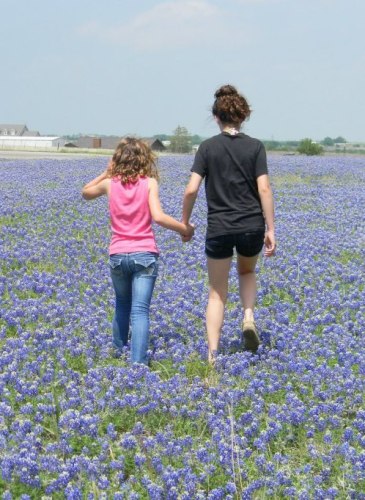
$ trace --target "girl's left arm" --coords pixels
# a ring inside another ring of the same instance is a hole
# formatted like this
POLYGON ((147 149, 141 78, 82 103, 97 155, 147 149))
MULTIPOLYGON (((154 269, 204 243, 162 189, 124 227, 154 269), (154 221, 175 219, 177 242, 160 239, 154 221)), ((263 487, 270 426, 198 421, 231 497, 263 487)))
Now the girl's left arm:
POLYGON ((158 188, 158 184, 155 178, 149 178, 149 206, 152 218, 154 222, 163 227, 177 232, 188 240, 193 236, 194 232, 194 228, 192 225, 183 223, 178 221, 169 215, 165 214, 161 206, 159 197, 158 188))

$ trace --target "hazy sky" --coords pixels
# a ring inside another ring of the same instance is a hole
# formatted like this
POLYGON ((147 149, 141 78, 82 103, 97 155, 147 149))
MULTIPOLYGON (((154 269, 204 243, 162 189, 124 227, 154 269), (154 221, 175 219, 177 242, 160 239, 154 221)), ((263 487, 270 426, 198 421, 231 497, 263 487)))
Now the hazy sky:
POLYGON ((244 129, 248 134, 263 139, 289 140, 310 137, 315 140, 342 135, 349 141, 365 140, 365 37, 364 32, 365 0, 20 0, 0 0, 0 123, 24 123, 43 134, 91 133, 121 135, 128 133, 146 136, 162 133, 171 134, 178 124, 187 127, 189 132, 207 137, 215 133, 217 129, 210 112, 214 92, 221 84, 232 83, 245 95, 254 110, 244 129))

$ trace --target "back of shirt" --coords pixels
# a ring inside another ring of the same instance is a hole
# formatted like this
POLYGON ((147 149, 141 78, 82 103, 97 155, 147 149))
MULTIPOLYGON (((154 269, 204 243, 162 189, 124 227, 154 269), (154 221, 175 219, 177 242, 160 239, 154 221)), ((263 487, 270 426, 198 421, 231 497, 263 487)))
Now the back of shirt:
POLYGON ((207 238, 229 234, 236 234, 265 229, 265 224, 257 184, 257 177, 268 173, 265 148, 261 142, 242 133, 233 135, 223 132, 205 141, 200 145, 191 170, 205 178, 205 184, 208 209, 208 219, 207 238))
POLYGON ((144 252, 151 252, 158 253, 155 240, 154 234, 152 230, 152 219, 149 207, 149 200, 148 177, 139 177, 136 182, 122 183, 119 178, 115 177, 111 181, 109 204, 112 237, 109 249, 109 255, 121 253, 144 252))

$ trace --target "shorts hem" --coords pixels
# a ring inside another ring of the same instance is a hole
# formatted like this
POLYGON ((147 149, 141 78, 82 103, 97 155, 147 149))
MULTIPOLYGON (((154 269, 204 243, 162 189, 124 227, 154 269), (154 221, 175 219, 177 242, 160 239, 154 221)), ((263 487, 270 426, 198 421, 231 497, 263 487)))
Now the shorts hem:
POLYGON ((251 255, 244 255, 240 253, 236 250, 237 255, 242 257, 249 258, 259 256, 262 250, 262 249, 261 247, 260 251, 251 255))
POLYGON ((215 256, 209 255, 205 250, 205 255, 211 259, 216 260, 221 260, 231 258, 234 256, 234 252, 233 251, 231 255, 220 257, 222 256, 215 256))

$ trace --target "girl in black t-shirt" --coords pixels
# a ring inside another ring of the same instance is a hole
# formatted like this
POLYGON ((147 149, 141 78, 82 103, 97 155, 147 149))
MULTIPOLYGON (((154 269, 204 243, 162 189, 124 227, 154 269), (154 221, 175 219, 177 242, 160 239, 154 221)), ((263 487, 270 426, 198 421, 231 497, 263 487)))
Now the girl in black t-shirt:
POLYGON ((236 249, 240 296, 244 312, 242 327, 242 336, 243 348, 256 352, 260 343, 260 339, 254 319, 254 308, 256 300, 256 278, 255 269, 260 250, 265 246, 264 254, 268 257, 274 255, 276 245, 274 231, 274 203, 268 175, 265 149, 261 142, 240 132, 241 125, 250 116, 251 110, 245 98, 232 85, 224 85, 216 91, 212 112, 221 133, 205 141, 200 145, 191 170, 192 174, 184 195, 183 208, 183 223, 188 224, 201 182, 205 179, 206 196, 208 208, 208 219, 205 251, 207 256, 209 283, 209 295, 206 313, 206 324, 208 340, 208 359, 213 364, 218 348, 228 290, 228 279, 234 248, 236 249))

